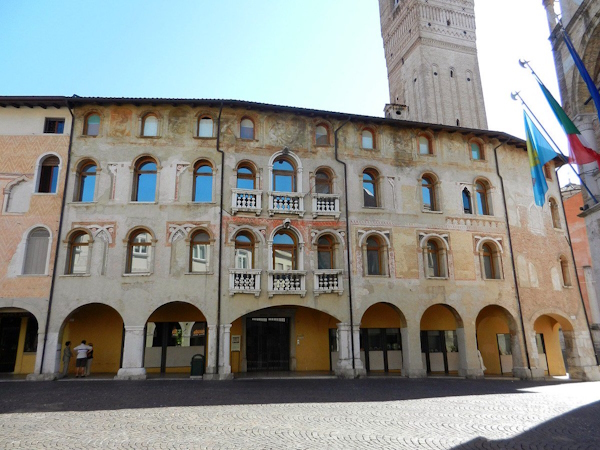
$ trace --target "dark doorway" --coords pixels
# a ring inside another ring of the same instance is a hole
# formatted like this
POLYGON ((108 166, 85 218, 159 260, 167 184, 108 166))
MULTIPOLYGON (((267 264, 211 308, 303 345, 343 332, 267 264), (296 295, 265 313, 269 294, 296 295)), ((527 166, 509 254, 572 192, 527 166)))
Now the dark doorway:
POLYGON ((402 357, 401 336, 400 329, 394 328, 367 328, 361 330, 360 340, 361 338, 361 349, 364 350, 365 363, 365 367, 368 372, 381 372, 400 371, 402 367, 402 357))
POLYGON ((288 371, 290 362, 290 327, 289 318, 273 317, 255 317, 246 319, 246 349, 247 371, 288 371))
POLYGON ((8 317, 0 317, 0 372, 4 373, 9 372, 14 372, 15 363, 16 361, 22 317, 8 317))
POLYGON ((456 331, 451 330, 447 331, 439 330, 421 331, 421 341, 422 351, 427 369, 427 373, 443 373, 447 374, 458 370, 458 341, 456 331))
POLYGON ((154 329, 151 342, 146 341, 145 367, 160 367, 160 373, 165 373, 168 368, 186 367, 194 354, 203 354, 206 360, 205 344, 206 334, 206 322, 194 322, 192 328, 185 333, 182 328, 182 324, 191 326, 192 322, 148 322, 154 325, 154 329))

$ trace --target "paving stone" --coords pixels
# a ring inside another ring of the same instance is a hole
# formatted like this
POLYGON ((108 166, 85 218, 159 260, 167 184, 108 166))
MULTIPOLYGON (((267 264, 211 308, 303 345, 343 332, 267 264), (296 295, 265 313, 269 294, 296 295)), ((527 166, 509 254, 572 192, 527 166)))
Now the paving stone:
POLYGON ((121 384, 106 382, 70 384, 65 391, 60 383, 30 383, 17 387, 17 383, 3 383, 0 404, 0 448, 33 449, 312 449, 533 449, 537 450, 594 449, 599 448, 600 383, 539 384, 514 382, 399 380, 338 381, 307 381, 204 383, 200 384, 181 382, 121 384), (303 401, 309 392, 321 393, 321 401, 303 401), (207 402, 205 394, 216 388, 221 394, 221 401, 212 397, 207 402), (82 397, 88 401, 87 409, 78 401, 82 397), (125 391, 122 398, 114 395, 123 387, 125 391), (70 405, 63 395, 71 395, 74 400, 70 405))

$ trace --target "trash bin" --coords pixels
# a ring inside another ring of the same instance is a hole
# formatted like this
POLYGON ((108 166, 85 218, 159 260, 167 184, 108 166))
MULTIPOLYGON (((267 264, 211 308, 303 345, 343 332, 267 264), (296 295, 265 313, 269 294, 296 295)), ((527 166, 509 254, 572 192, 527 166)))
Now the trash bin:
POLYGON ((191 362, 191 376, 203 376, 204 372, 204 355, 200 354, 197 354, 192 357, 191 362))

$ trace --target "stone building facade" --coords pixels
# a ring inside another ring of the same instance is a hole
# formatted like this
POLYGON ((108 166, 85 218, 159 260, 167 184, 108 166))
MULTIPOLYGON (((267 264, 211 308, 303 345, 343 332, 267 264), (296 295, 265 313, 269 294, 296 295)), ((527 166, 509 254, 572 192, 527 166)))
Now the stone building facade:
POLYGON ((68 154, 71 117, 62 97, 17 98, 3 97, 0 103, 0 190, 2 194, 0 219, 0 373, 29 374, 40 371, 44 331, 47 318, 54 264, 68 154))
MULTIPOLYGON (((562 1, 544 0, 550 31, 550 40, 553 50, 556 70, 563 108, 579 129, 589 145, 596 151, 600 151, 600 125, 596 108, 588 90, 575 65, 564 43, 562 29, 566 30, 576 50, 596 85, 600 86, 600 2, 593 0, 576 1, 566 0, 562 1), (559 6, 561 14, 561 24, 558 24, 555 6, 559 6)), ((587 192, 583 192, 583 202, 581 216, 585 221, 593 266, 593 286, 596 294, 596 298, 600 298, 600 203, 596 203, 587 192)), ((596 162, 579 168, 583 179, 596 199, 600 200, 600 173, 596 162)), ((591 325, 597 334, 600 330, 600 323, 596 322, 591 325)), ((598 340, 595 345, 600 346, 598 340)))
MULTIPOLYGON (((95 343, 94 370, 116 374, 118 378, 143 378, 150 373, 188 371, 192 355, 205 356, 206 378, 229 378, 235 373, 258 371, 332 371, 345 378, 384 371, 417 378, 432 373, 453 373, 474 378, 487 374, 511 374, 525 378, 566 373, 560 342, 562 333, 569 373, 575 378, 596 379, 598 373, 581 298, 571 282, 575 277, 561 208, 535 207, 524 142, 501 133, 234 101, 70 98, 75 120, 53 302, 48 329, 42 377, 51 378, 61 370, 59 356, 64 341, 86 339, 95 343)), ((549 196, 556 200, 560 194, 556 180, 551 180, 549 196)))

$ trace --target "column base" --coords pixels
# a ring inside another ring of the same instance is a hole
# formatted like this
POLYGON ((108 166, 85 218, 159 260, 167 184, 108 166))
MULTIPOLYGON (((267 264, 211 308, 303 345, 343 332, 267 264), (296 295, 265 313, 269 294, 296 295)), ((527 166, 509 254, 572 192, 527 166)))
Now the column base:
POLYGON ((345 379, 350 379, 363 378, 367 376, 366 370, 363 368, 356 368, 354 369, 350 368, 338 368, 335 370, 335 374, 338 378, 345 379))
POLYGON ((402 369, 401 375, 407 378, 425 378, 427 377, 427 373, 425 369, 402 369))
POLYGON ((218 381, 234 380, 234 376, 233 373, 221 374, 213 374, 207 373, 202 376, 202 380, 218 381))
MULTIPOLYGON (((533 377, 531 369, 524 367, 513 367, 512 371, 513 375, 513 377, 518 378, 522 380, 529 380, 533 379, 533 377)), ((538 368, 533 370, 538 371, 538 368)), ((543 377, 543 372, 542 374, 542 379, 543 377)))
POLYGON ((29 381, 54 381, 60 378, 60 374, 58 373, 48 373, 38 374, 32 373, 34 374, 29 374, 26 376, 26 380, 29 381))
POLYGON ((113 379, 118 380, 146 380, 146 372, 145 368, 121 368, 113 379))
POLYGON ((483 379, 484 377, 484 373, 482 369, 480 368, 476 368, 478 369, 459 369, 458 373, 459 375, 468 379, 483 379))
POLYGON ((584 366, 580 367, 569 367, 569 378, 574 379, 585 381, 600 381, 600 366, 584 366))

